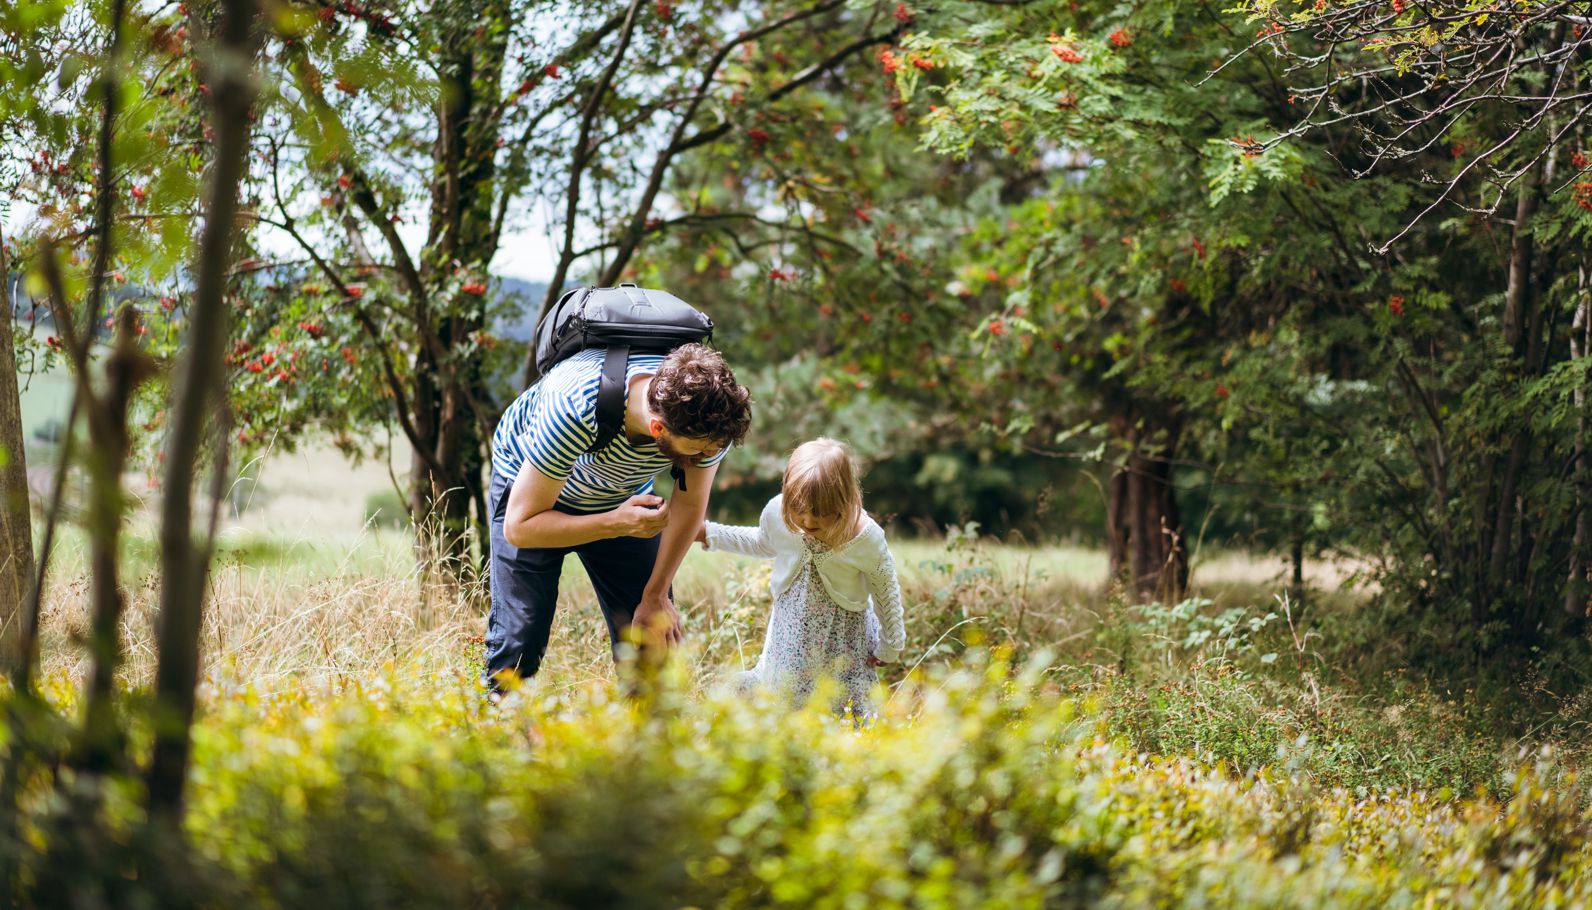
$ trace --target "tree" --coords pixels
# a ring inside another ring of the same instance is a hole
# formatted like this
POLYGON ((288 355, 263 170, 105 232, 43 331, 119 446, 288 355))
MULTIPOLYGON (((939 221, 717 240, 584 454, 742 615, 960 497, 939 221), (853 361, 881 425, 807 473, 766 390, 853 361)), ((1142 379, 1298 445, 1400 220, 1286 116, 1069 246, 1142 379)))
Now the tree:
POLYGON ((209 87, 209 120, 216 143, 208 184, 203 235, 196 251, 194 299, 183 352, 173 386, 161 525, 162 591, 157 632, 159 660, 155 682, 154 747, 148 774, 149 810, 175 825, 180 819, 199 676, 201 619, 216 525, 214 511, 204 539, 194 540, 192 492, 206 423, 212 427, 212 510, 219 508, 227 475, 226 391, 223 383, 229 314, 225 295, 234 255, 240 187, 246 172, 250 112, 256 94, 254 57, 260 36, 259 13, 253 0, 222 0, 206 37, 211 49, 200 75, 209 87))
MULTIPOLYGON (((544 308, 579 268, 612 283, 644 244, 675 225, 670 210, 687 202, 662 198, 670 170, 683 153, 753 125, 758 105, 791 96, 871 44, 889 39, 898 24, 875 9, 854 11, 833 0, 786 12, 718 2, 691 10, 637 1, 619 12, 603 4, 441 3, 415 15, 378 5, 318 7, 312 27, 267 54, 283 84, 265 116, 259 223, 288 234, 318 276, 255 293, 243 314, 244 382, 312 400, 294 418, 352 430, 351 415, 392 413, 414 452, 409 505, 433 555, 464 556, 472 506, 478 535, 488 519, 482 476, 486 446, 503 402, 491 387, 492 299, 488 271, 510 218, 531 207, 550 206, 563 214, 554 221, 563 242, 544 308), (378 408, 345 405, 359 390, 321 399, 301 369, 263 364, 262 343, 276 364, 279 351, 335 346, 344 362, 371 360, 382 390, 378 408), (734 57, 777 46, 780 75, 752 96, 725 78, 734 57), (412 250, 395 222, 424 209, 426 240, 412 250), (268 138, 291 131, 293 144, 268 138)), ((247 408, 239 414, 243 434, 256 435, 247 408)))
POLYGON ((0 235, 0 307, 4 312, 0 329, 0 656, 0 662, 9 670, 23 664, 23 605, 27 603, 34 573, 32 523, 13 334, 14 310, 10 295, 10 275, 4 237, 0 235))
MULTIPOLYGON (((1582 102, 1584 55, 1574 23, 1509 36, 1457 56, 1467 67, 1488 54, 1507 58, 1496 83, 1436 78, 1399 54, 1342 42, 1342 27, 1313 46, 1273 16, 1251 42, 1214 8, 1079 8, 1032 3, 969 23, 967 8, 947 4, 904 48, 932 67, 897 67, 904 95, 924 88, 943 101, 924 116, 927 144, 953 156, 973 147, 1001 148, 1050 168, 1069 159, 1079 168, 1049 184, 1057 216, 1018 233, 1025 288, 1009 292, 1000 335, 1026 331, 1067 353, 1068 400, 1125 412, 1122 420, 1086 419, 1086 427, 1107 427, 1105 443, 1127 451, 1126 472, 1134 475, 1132 428, 1162 428, 1148 459, 1232 478, 1237 503, 1271 500, 1299 551, 1306 537, 1381 563, 1383 589, 1461 622, 1472 641, 1532 640, 1565 595, 1546 579, 1575 575, 1576 476, 1583 462, 1574 431, 1585 367, 1568 359, 1588 210, 1561 168, 1586 166, 1567 113, 1582 102), (1484 201, 1435 223, 1434 202, 1456 196, 1484 201), (1517 190, 1508 222, 1489 221, 1498 189, 1517 190), (1331 78, 1314 86, 1292 81, 1312 65, 1331 78), (1510 99, 1535 105, 1523 121, 1506 111, 1510 99), (1374 166, 1395 155, 1405 158, 1398 169, 1374 166)), ((1437 53, 1430 28, 1374 6, 1321 6, 1298 13, 1299 23, 1355 16, 1437 53)), ((1031 397, 1025 434, 1051 416, 1089 416, 1031 397)), ((1021 362, 1028 377, 1048 368, 1030 358, 1021 362)))

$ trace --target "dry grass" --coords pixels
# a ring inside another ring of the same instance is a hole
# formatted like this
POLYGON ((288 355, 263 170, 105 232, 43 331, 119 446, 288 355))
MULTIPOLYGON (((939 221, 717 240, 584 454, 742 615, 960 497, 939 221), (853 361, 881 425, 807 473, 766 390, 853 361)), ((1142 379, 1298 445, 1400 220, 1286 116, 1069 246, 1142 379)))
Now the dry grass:
MULTIPOLYGON (((416 568, 404 533, 369 531, 358 535, 306 537, 233 533, 225 535, 213 574, 204 633, 207 681, 216 690, 249 683, 262 692, 342 686, 352 679, 376 675, 389 661, 447 674, 472 675, 480 665, 487 599, 479 587, 455 593, 416 568)), ((1064 645, 1090 637, 1110 601, 1099 588, 1105 557, 1097 552, 1069 547, 1017 547, 987 543, 953 550, 929 541, 906 541, 894 546, 906 598, 911 661, 960 649, 972 635, 1027 644, 1064 645)), ((683 654, 699 687, 754 663, 761 647, 769 606, 767 563, 692 550, 675 585, 688 636, 683 654)), ((582 567, 573 559, 566 563, 559 613, 539 687, 578 688, 613 678, 606 632, 582 567)), ((43 617, 42 661, 45 674, 80 679, 87 659, 76 642, 86 627, 87 587, 80 541, 68 538, 61 550, 43 617)), ((147 684, 154 672, 153 620, 160 595, 152 541, 135 534, 128 543, 123 582, 127 593, 125 678, 133 688, 147 684)), ((1276 572, 1268 563, 1230 559, 1216 582, 1205 581, 1205 591, 1227 602, 1267 603, 1276 572)))

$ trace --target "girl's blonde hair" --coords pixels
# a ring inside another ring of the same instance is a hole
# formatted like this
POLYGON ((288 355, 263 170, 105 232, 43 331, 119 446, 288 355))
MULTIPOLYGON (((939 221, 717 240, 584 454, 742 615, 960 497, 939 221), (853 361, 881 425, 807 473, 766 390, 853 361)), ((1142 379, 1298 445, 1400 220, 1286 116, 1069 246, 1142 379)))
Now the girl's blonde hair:
POLYGON ((851 449, 844 442, 820 436, 797 447, 791 454, 783 478, 782 518, 792 533, 801 533, 794 518, 798 513, 807 512, 820 517, 839 516, 832 535, 839 539, 824 542, 833 545, 845 542, 854 534, 862 515, 862 495, 851 449))

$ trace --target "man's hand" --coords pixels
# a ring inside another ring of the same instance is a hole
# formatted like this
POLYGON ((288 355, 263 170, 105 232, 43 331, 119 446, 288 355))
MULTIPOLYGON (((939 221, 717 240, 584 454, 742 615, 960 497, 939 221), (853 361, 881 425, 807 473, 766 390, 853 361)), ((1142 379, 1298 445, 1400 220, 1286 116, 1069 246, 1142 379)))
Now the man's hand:
POLYGON ((661 533, 667 525, 669 517, 669 501, 654 495, 642 494, 633 496, 609 514, 614 536, 625 537, 652 538, 661 533))
POLYGON ((635 610, 631 622, 643 635, 648 643, 656 643, 666 646, 678 642, 681 636, 679 616, 671 598, 667 594, 657 595, 645 594, 635 610))

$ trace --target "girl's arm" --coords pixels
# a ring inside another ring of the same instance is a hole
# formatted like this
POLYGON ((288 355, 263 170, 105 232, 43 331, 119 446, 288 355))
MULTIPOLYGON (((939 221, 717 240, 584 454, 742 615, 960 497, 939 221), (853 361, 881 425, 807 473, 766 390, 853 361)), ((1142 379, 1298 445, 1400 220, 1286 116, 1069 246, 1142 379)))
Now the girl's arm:
POLYGON ((892 663, 899 659, 905 644, 904 620, 902 596, 892 555, 881 536, 880 541, 881 555, 874 569, 867 573, 873 600, 873 607, 881 627, 880 642, 874 656, 881 662, 892 663))
POLYGON ((706 525, 704 545, 710 550, 771 559, 775 558, 776 552, 771 545, 762 526, 752 527, 734 526, 708 521, 706 525))

